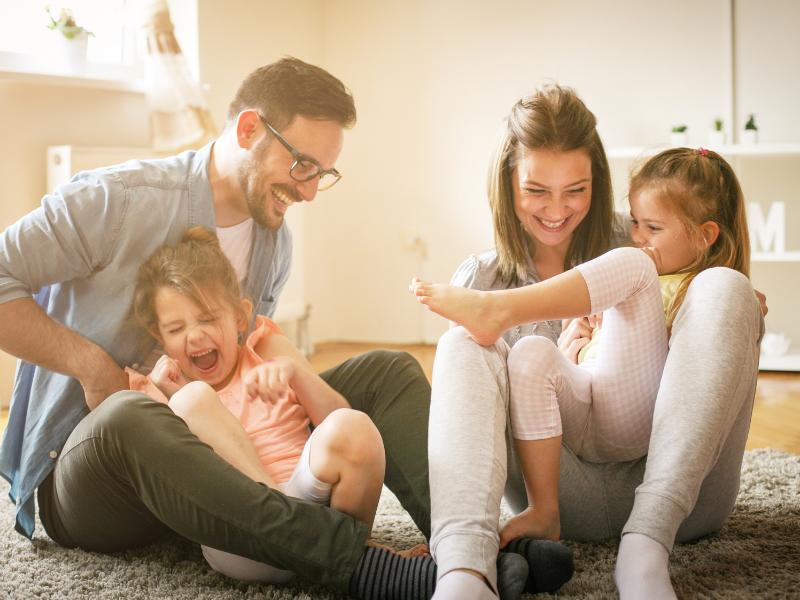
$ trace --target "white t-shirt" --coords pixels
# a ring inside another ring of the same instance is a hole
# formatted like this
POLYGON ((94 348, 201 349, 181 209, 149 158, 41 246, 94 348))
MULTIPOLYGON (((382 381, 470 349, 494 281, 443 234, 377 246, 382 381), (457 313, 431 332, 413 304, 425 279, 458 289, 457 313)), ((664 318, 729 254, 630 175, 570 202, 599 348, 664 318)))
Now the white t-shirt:
POLYGON ((249 271, 249 264, 252 252, 253 240, 253 234, 254 220, 250 218, 239 224, 229 227, 217 227, 216 232, 222 251, 226 255, 233 265, 238 277, 239 281, 242 282, 246 279, 249 271))

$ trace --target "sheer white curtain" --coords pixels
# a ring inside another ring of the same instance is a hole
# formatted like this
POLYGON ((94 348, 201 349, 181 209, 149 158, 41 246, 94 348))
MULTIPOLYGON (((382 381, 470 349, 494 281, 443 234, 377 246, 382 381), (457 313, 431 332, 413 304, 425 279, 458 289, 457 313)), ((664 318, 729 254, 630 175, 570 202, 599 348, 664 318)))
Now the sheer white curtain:
POLYGON ((145 72, 148 88, 146 96, 150 114, 151 140, 153 149, 157 152, 177 152, 188 149, 196 149, 216 138, 217 132, 210 115, 202 89, 192 75, 174 33, 174 27, 170 19, 169 9, 165 0, 156 0, 143 3, 140 7, 141 29, 146 49, 145 62, 145 72))

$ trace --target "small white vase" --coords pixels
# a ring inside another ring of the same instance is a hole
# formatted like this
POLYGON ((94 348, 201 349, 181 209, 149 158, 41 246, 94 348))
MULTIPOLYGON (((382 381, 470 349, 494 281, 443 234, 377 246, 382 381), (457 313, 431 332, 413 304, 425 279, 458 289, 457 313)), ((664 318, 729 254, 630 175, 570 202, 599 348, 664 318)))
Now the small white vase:
POLYGON ((670 137, 671 145, 677 147, 686 147, 688 142, 688 137, 686 132, 672 132, 670 137))
POLYGON ((744 129, 741 133, 741 143, 744 145, 755 145, 758 140, 758 131, 753 129, 744 129))
POLYGON ((726 135, 725 131, 713 130, 709 132, 709 139, 708 141, 709 147, 716 148, 720 147, 725 145, 726 141, 726 135))
POLYGON ((58 31, 54 31, 51 48, 50 63, 51 69, 57 73, 65 75, 77 76, 81 76, 86 73, 88 61, 87 62, 88 41, 89 35, 87 31, 83 30, 70 39, 66 37, 58 31))

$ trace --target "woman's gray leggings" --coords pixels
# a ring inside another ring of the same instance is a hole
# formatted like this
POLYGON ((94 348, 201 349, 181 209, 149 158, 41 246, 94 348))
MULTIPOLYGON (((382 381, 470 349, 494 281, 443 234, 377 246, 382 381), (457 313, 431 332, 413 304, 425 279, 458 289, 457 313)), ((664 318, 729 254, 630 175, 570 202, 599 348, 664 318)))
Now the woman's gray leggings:
MULTIPOLYGON (((562 446, 559 502, 562 539, 580 541, 606 539, 630 532, 644 533, 671 550, 674 542, 693 539, 718 529, 731 512, 737 495, 741 464, 748 433, 757 380, 759 344, 765 328, 762 311, 748 279, 739 273, 723 267, 703 271, 692 283, 671 331, 670 350, 656 401, 648 456, 626 463, 587 463, 562 446)), ((495 586, 500 504, 503 493, 515 513, 527 507, 525 488, 511 436, 508 416, 509 396, 506 361, 510 347, 502 340, 490 347, 481 347, 468 337, 464 329, 456 327, 441 338, 435 358, 429 433, 429 458, 432 510, 431 550, 440 575, 462 567, 482 573, 495 586)))

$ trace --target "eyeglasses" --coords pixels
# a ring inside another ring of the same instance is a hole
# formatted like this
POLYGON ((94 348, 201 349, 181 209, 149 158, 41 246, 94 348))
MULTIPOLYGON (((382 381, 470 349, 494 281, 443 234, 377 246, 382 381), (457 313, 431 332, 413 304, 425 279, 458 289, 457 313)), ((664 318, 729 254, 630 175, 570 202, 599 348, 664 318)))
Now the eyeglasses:
POLYGON ((341 175, 336 169, 324 170, 318 165, 301 154, 276 130, 262 117, 260 117, 262 121, 265 125, 285 148, 290 152, 295 161, 290 170, 290 176, 295 180, 299 182, 307 182, 318 176, 318 191, 323 191, 328 189, 341 179, 341 175))

